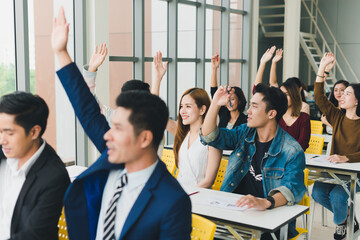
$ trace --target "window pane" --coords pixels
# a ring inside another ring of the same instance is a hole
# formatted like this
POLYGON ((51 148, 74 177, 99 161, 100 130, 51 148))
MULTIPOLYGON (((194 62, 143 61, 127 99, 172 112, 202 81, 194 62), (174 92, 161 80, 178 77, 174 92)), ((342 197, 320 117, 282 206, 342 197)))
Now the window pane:
POLYGON ((145 1, 145 56, 150 57, 154 56, 156 52, 160 50, 162 52, 163 56, 167 56, 167 2, 156 0, 149 1, 145 1))
POLYGON ((178 7, 178 58, 195 58, 196 46, 196 7, 194 6, 179 4, 178 7))
POLYGON ((120 0, 122 1, 114 0, 109 0, 109 56, 133 56, 133 0, 120 0))
POLYGON ((229 85, 232 86, 236 86, 241 87, 241 68, 242 64, 240 63, 229 63, 229 85))
POLYGON ((116 106, 115 102, 118 95, 120 94, 122 85, 127 81, 133 79, 133 62, 109 62, 110 76, 110 81, 109 85, 110 91, 110 97, 109 101, 111 109, 112 108, 116 108, 116 106))
POLYGON ((2 31, 3 33, 0 38, 0 96, 13 92, 16 88, 15 58, 15 51, 14 28, 14 16, 13 1, 3 1, 0 10, 0 20, 2 24, 2 31))
POLYGON ((206 0, 206 3, 209 4, 220 6, 221 6, 221 0, 206 0))
POLYGON ((241 10, 243 9, 243 5, 242 0, 231 0, 230 3, 230 8, 235 9, 241 10))
POLYGON ((67 20, 70 24, 68 45, 67 48, 73 59, 74 40, 73 29, 73 0, 56 0, 52 1, 32 0, 28 0, 28 17, 29 39, 29 56, 30 84, 31 92, 39 95, 45 100, 50 110, 47 127, 43 138, 53 147, 64 162, 71 162, 75 161, 75 143, 76 139, 75 130, 75 118, 73 110, 63 89, 59 81, 55 76, 55 71, 59 69, 58 63, 56 62, 51 46, 51 38, 52 24, 54 13, 58 12, 60 6, 64 6, 64 8, 67 20))
POLYGON ((195 86, 195 63, 178 63, 178 68, 177 87, 177 102, 179 107, 180 100, 183 93, 190 88, 196 87, 195 86))
POLYGON ((229 48, 230 48, 229 57, 231 59, 241 59, 242 57, 242 15, 234 14, 230 14, 230 32, 229 43, 230 41, 229 48))
POLYGON ((209 8, 206 12, 206 50, 205 48, 206 54, 206 58, 210 58, 216 53, 220 53, 220 31, 221 17, 221 13, 217 11, 214 11, 210 9, 209 8))

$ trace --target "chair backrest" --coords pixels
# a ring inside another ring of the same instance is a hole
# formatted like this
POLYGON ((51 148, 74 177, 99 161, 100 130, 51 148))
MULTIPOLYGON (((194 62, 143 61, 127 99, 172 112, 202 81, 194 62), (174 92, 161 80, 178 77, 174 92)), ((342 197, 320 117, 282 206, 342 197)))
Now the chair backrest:
POLYGON ((322 121, 314 120, 310 120, 311 128, 311 133, 314 134, 323 134, 323 125, 322 121))
POLYGON ((226 170, 228 164, 228 160, 224 159, 221 159, 221 161, 218 170, 216 178, 213 185, 212 184, 212 189, 215 190, 220 190, 221 186, 223 182, 226 170))
POLYGON ((68 236, 66 221, 64 211, 64 209, 63 208, 61 215, 59 219, 58 226, 58 234, 59 238, 57 239, 61 240, 65 240, 69 239, 68 236))
POLYGON ((312 154, 317 154, 321 155, 323 150, 324 143, 324 139, 323 137, 315 136, 311 135, 309 143, 309 147, 306 149, 305 153, 312 154))
POLYGON ((203 217, 199 216, 195 214, 192 214, 192 226, 191 239, 202 240, 210 240, 214 239, 215 232, 216 228, 216 224, 209 220, 203 217))
POLYGON ((172 175, 174 175, 176 167, 174 153, 172 149, 168 149, 164 148, 163 151, 162 155, 161 160, 165 163, 168 170, 172 175))
MULTIPOLYGON (((303 199, 299 202, 299 206, 300 205, 306 206, 310 208, 310 198, 307 193, 307 191, 304 195, 303 199)), ((308 181, 309 169, 305 168, 304 171, 304 180, 305 186, 307 189, 308 183, 308 181)), ((308 214, 311 212, 309 211, 308 211, 304 214, 308 214)))

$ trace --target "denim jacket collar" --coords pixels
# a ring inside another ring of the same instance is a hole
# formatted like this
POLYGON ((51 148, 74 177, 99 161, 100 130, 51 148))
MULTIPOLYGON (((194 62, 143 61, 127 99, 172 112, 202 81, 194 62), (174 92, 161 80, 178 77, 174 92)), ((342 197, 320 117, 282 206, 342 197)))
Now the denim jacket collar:
MULTIPOLYGON (((270 147, 267 154, 274 157, 275 156, 279 154, 281 152, 284 140, 284 135, 279 125, 277 125, 277 128, 275 136, 273 139, 273 142, 270 147)), ((246 138, 245 139, 246 142, 251 143, 255 143, 257 131, 254 131, 252 135, 246 138)))

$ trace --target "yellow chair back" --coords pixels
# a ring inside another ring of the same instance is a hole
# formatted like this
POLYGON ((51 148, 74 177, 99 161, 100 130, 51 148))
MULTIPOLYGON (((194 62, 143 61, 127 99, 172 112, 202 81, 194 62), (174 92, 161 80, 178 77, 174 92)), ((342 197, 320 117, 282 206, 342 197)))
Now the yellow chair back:
POLYGON ((315 136, 311 135, 309 143, 309 147, 306 149, 305 153, 312 154, 316 154, 321 155, 323 150, 324 143, 324 139, 323 137, 315 136))
POLYGON ((64 209, 62 209, 62 212, 60 218, 59 217, 58 228, 59 229, 58 232, 59 240, 67 240, 69 239, 68 236, 66 221, 64 211, 64 209))
POLYGON ((323 125, 322 121, 314 120, 310 120, 311 128, 311 133, 314 134, 323 134, 323 125))
POLYGON ((216 178, 213 185, 212 184, 212 189, 215 190, 220 190, 221 186, 223 182, 226 170, 228 164, 228 160, 224 159, 222 159, 220 163, 216 178))
POLYGON ((162 154, 161 160, 165 163, 168 170, 172 175, 174 175, 176 167, 174 153, 172 149, 168 149, 164 148, 162 154))
POLYGON ((216 228, 216 224, 211 221, 207 219, 202 217, 195 214, 192 214, 192 226, 191 239, 202 240, 210 240, 214 239, 215 232, 216 228))

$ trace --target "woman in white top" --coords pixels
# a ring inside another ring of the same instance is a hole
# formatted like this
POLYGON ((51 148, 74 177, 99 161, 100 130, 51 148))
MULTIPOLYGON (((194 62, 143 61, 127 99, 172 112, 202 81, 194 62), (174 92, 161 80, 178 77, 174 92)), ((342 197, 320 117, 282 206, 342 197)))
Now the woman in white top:
MULTIPOLYGON (((167 127, 167 130, 175 136, 174 147, 174 152, 176 164, 179 170, 179 173, 177 179, 181 184, 209 188, 211 187, 216 177, 221 157, 220 151, 214 148, 202 145, 199 135, 200 128, 210 105, 210 99, 206 91, 200 88, 190 88, 181 96, 177 122, 169 119, 167 127)), ((166 67, 167 63, 163 64, 162 59, 161 52, 158 52, 154 58, 155 74, 153 85, 158 90, 152 90, 153 93, 158 92, 160 86, 160 82, 166 71, 166 67)))

